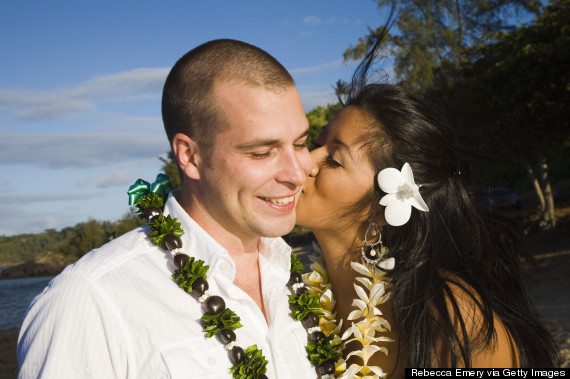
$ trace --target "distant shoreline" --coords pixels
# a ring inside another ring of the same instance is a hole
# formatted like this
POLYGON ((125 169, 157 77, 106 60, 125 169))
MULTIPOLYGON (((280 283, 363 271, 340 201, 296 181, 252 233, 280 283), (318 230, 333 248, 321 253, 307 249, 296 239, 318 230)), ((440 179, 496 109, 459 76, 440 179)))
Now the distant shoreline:
POLYGON ((56 276, 67 266, 63 266, 52 263, 39 263, 30 261, 15 265, 6 266, 0 267, 0 280, 5 279, 9 279, 34 277, 56 276))

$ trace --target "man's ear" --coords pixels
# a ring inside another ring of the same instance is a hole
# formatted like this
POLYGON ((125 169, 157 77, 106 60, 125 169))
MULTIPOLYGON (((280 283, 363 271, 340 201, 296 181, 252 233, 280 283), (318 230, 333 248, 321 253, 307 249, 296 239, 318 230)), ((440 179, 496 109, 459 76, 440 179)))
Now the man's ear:
POLYGON ((200 171, 199 169, 202 161, 201 156, 201 152, 196 142, 186 135, 178 132, 174 137, 172 143, 173 152, 178 164, 184 175, 192 179, 200 180, 200 171))

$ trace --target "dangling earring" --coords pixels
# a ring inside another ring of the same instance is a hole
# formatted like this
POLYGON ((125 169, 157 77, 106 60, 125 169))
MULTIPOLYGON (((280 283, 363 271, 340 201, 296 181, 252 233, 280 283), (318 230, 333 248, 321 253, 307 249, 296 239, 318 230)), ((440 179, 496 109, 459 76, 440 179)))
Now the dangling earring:
POLYGON ((382 238, 380 230, 377 224, 371 221, 365 233, 363 245, 361 249, 363 263, 373 266, 377 265, 387 252, 388 250, 382 243, 382 238), (371 244, 368 240, 369 232, 372 237, 379 236, 377 242, 371 244), (370 246, 368 251, 367 246, 370 246))

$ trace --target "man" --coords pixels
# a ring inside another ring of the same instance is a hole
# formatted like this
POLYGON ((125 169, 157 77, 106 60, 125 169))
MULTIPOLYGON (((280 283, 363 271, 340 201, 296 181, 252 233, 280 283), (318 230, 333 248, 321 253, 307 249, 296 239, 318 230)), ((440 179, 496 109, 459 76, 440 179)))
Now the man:
MULTIPOLYGON (((311 160, 305 145, 308 127, 300 99, 289 74, 274 58, 258 48, 234 40, 214 40, 193 49, 175 64, 166 81, 163 94, 163 122, 183 178, 182 192, 168 197, 164 212, 181 221, 183 252, 210 265, 207 275, 210 294, 222 297, 226 305, 240 317, 243 326, 235 331, 240 347, 256 345, 268 361, 267 378, 308 378, 317 376, 306 357, 307 332, 289 313, 286 284, 289 279, 290 248, 278 237, 290 231, 295 223, 295 204, 311 167, 311 160)), ((206 338, 200 321, 203 311, 199 302, 178 287, 171 277, 175 269, 172 253, 151 244, 148 228, 139 228, 88 254, 53 280, 41 296, 35 299, 22 326, 18 348, 20 378, 230 378, 229 370, 232 366, 225 346, 215 338, 206 338)))

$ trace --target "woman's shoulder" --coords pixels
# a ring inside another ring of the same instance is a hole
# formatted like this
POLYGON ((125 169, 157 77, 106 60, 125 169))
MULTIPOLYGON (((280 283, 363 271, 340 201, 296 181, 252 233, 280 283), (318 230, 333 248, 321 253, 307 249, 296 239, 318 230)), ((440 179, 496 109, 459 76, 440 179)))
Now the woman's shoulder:
POLYGON ((446 294, 446 307, 457 336, 463 344, 465 338, 464 331, 466 332, 472 350, 471 361, 471 367, 518 367, 519 363, 517 350, 514 340, 504 324, 493 310, 486 311, 481 298, 475 289, 459 277, 449 274, 442 275, 449 290, 446 294), (490 339, 485 338, 488 332, 492 334, 490 339), (485 312, 490 312, 486 319, 485 312))

